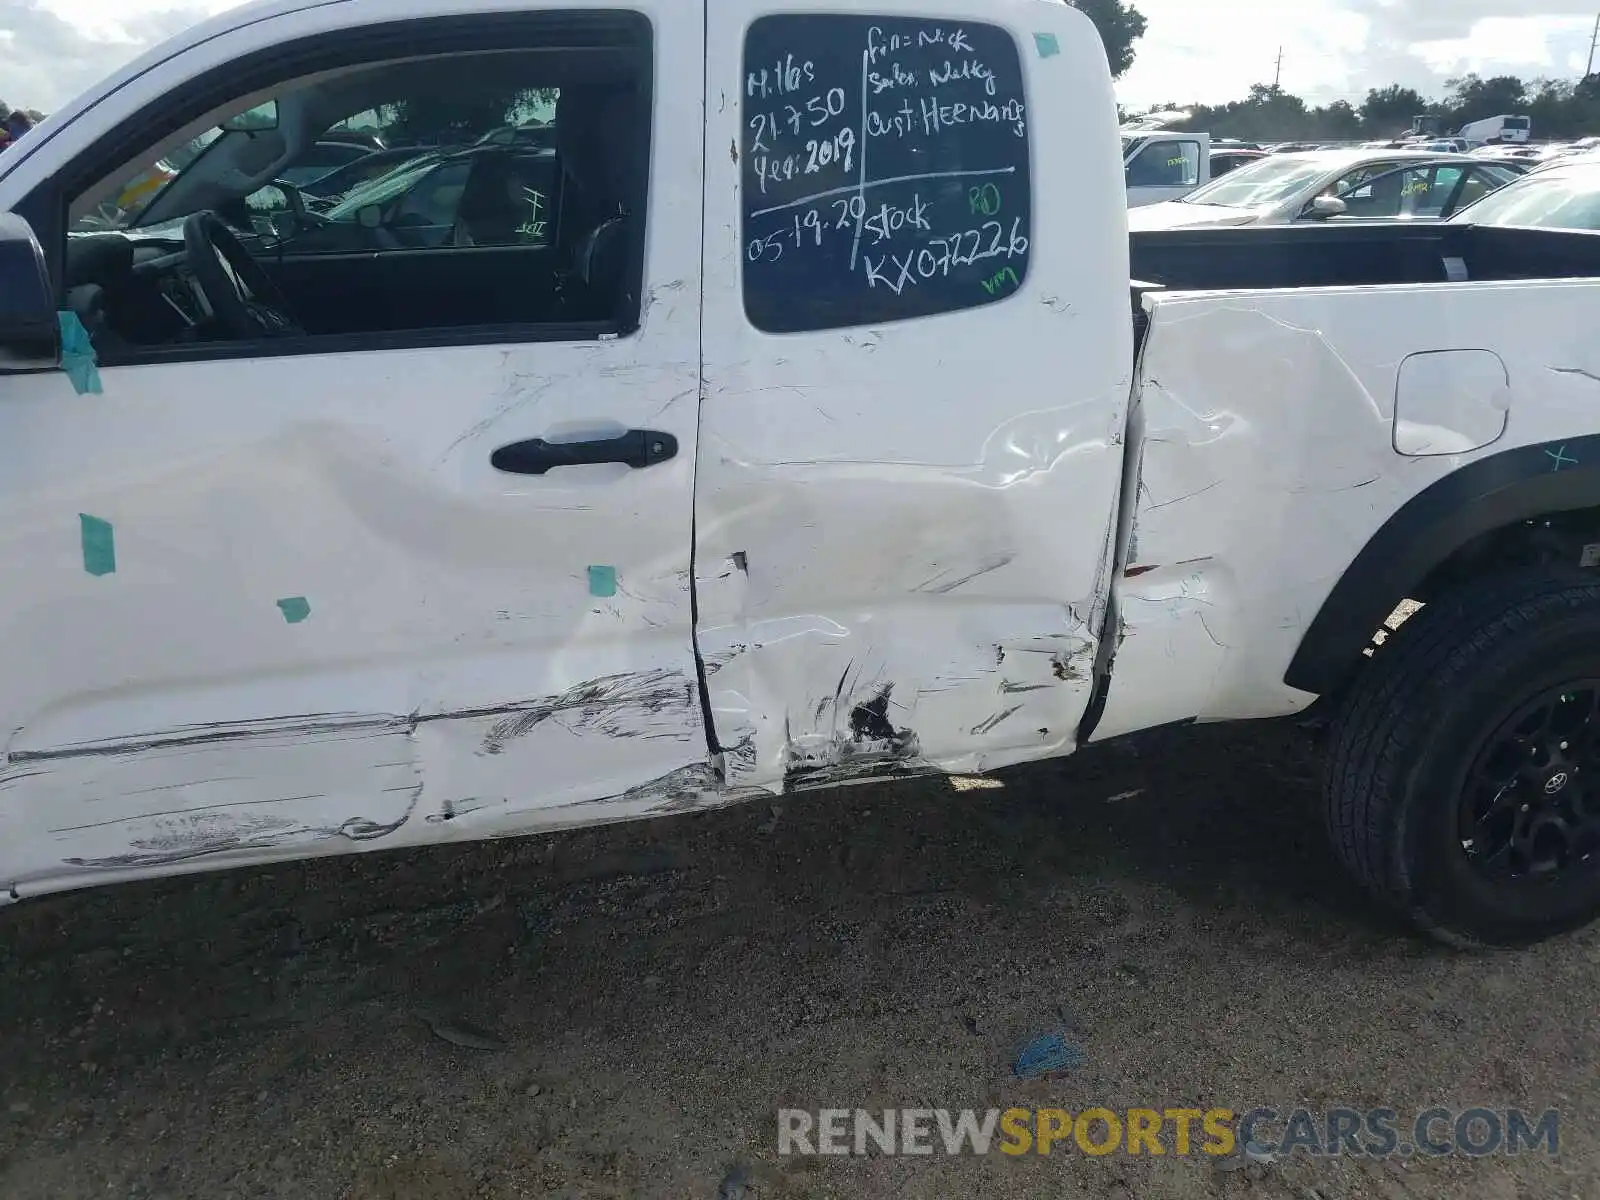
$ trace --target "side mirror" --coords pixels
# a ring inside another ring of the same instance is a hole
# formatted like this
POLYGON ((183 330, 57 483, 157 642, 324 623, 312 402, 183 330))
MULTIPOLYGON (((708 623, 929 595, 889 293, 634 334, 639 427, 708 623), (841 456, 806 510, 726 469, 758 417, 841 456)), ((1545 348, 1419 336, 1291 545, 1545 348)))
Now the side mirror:
POLYGON ((56 304, 40 244, 26 221, 13 213, 0 213, 0 373, 56 368, 61 360, 60 327, 56 304))
POLYGON ((1310 215, 1318 219, 1326 219, 1346 215, 1348 211, 1348 205, 1341 199, 1336 197, 1318 196, 1312 202, 1310 209, 1310 215))

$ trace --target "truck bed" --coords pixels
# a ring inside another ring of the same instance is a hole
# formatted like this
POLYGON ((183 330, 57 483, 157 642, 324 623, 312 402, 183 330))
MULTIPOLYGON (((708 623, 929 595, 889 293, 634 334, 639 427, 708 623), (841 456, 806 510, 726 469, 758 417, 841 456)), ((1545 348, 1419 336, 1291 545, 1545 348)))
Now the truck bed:
POLYGON ((1169 290, 1261 289, 1495 281, 1548 278, 1600 277, 1600 233, 1558 230, 1400 222, 1333 222, 1315 225, 1131 232, 1131 276, 1148 290, 1151 284, 1169 290))

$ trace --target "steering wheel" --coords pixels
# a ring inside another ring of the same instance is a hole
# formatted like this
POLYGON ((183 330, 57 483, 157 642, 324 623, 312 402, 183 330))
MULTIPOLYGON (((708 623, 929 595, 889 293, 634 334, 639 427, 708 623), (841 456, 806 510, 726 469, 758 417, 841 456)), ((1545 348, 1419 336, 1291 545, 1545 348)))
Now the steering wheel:
POLYGON ((190 215, 182 225, 188 267, 214 316, 231 337, 246 339, 305 335, 280 289, 222 219, 213 211, 203 210, 190 215))

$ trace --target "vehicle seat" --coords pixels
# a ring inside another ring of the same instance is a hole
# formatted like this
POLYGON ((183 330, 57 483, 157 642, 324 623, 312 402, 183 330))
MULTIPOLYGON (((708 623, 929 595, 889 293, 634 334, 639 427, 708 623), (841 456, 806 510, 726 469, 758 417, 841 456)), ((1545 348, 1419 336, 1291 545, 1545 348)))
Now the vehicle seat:
POLYGON ((1379 177, 1363 188, 1357 189, 1356 194, 1344 196, 1348 215, 1373 218, 1395 217, 1400 214, 1403 199, 1402 190, 1403 173, 1393 172, 1379 177))
POLYGON ((568 266, 563 292, 570 313, 578 319, 600 319, 613 314, 618 302, 628 261, 631 217, 627 204, 632 163, 631 142, 641 132, 628 126, 637 113, 634 92, 616 87, 582 86, 562 90, 555 115, 556 145, 563 176, 560 241, 568 266))
POLYGON ((476 155, 457 209, 457 225, 467 236, 467 244, 482 246, 510 245, 515 242, 520 213, 512 192, 515 181, 506 156, 496 153, 476 155))

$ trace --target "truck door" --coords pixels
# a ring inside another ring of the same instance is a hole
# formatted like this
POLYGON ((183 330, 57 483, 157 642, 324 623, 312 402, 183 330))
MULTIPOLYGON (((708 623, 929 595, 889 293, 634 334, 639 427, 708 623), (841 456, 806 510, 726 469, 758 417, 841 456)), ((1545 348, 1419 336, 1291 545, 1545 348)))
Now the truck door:
POLYGON ((995 6, 992 23, 970 20, 970 4, 939 0, 863 16, 709 0, 703 443, 696 494, 698 638, 728 782, 776 790, 914 770, 992 768, 1068 749, 1092 691, 1131 368, 1126 213, 1114 103, 1103 49, 1088 20, 1068 6, 995 6))
POLYGON ((502 833, 652 809, 710 771, 693 649, 689 576, 699 354, 701 21, 681 0, 546 5, 478 16, 439 2, 316 6, 209 37, 102 97, 0 184, 0 203, 33 219, 69 306, 93 329, 99 369, 7 376, 0 392, 0 722, 9 737, 0 785, 0 885, 20 894, 143 872, 502 833), (227 192, 236 167, 274 176, 274 154, 340 120, 416 143, 424 168, 509 125, 527 134, 553 196, 487 188, 470 238, 411 245, 391 227, 412 196, 401 182, 357 211, 313 211, 279 243, 247 221, 230 235, 247 260, 200 273, 209 246, 117 204, 121 183, 166 156, 177 172, 148 202, 184 217, 183 173, 204 172, 208 207, 282 202, 284 186, 227 192), (262 281, 316 276, 302 313, 262 281), (240 278, 256 307, 222 304, 208 279, 240 278), (300 327, 239 327, 225 307, 258 317, 264 304, 300 327))

